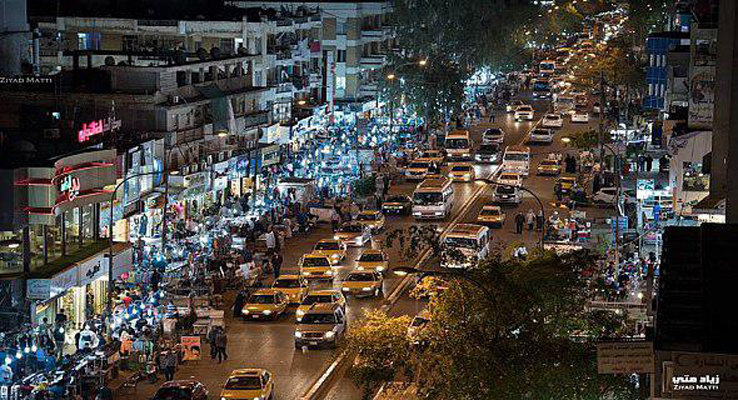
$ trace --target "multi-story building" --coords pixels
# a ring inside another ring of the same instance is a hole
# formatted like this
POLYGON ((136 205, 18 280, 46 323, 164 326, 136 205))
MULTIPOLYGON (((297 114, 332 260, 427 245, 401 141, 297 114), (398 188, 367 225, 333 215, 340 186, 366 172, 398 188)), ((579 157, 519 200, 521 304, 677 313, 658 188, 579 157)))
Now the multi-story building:
POLYGON ((228 3, 244 8, 255 7, 296 9, 302 6, 320 11, 322 19, 322 27, 321 48, 325 65, 325 98, 327 102, 352 103, 362 103, 376 98, 378 92, 377 79, 377 72, 385 63, 387 55, 395 46, 394 34, 390 21, 392 8, 390 1, 269 1, 229 0, 228 3))
POLYGON ((669 51, 680 45, 689 45, 689 33, 679 32, 660 32, 649 35, 646 41, 646 51, 649 61, 646 78, 647 84, 647 93, 643 105, 644 109, 661 110, 665 109, 665 98, 667 90, 667 81, 668 69, 667 58, 669 51))

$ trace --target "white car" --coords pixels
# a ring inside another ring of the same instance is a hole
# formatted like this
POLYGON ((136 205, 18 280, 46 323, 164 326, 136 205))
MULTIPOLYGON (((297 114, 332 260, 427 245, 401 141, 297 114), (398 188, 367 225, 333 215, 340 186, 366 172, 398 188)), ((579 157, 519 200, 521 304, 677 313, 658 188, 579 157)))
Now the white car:
POLYGON ((579 111, 575 111, 571 116, 571 122, 574 123, 588 123, 589 121, 589 116, 587 112, 579 111))
POLYGON ((522 176, 517 173, 505 172, 501 172, 495 180, 498 183, 504 185, 516 186, 517 187, 522 186, 523 180, 522 176))
POLYGON ((535 128, 530 133, 530 137, 529 141, 532 143, 540 143, 549 144, 553 143, 554 134, 552 129, 535 128))
POLYGON ((494 203, 499 204, 521 204, 521 197, 520 190, 516 187, 505 186, 501 185, 497 185, 494 190, 492 199, 494 203))
MULTIPOLYGON (((618 196, 618 188, 614 187, 609 187, 605 188, 602 188, 595 193, 592 197, 592 200, 596 203, 605 204, 609 204, 614 205, 618 196)), ((631 190, 621 189, 620 192, 620 196, 625 203, 631 204, 636 202, 635 196, 631 190)))
POLYGON ((530 121, 534 119, 534 111, 532 107, 527 105, 523 105, 518 107, 515 111, 514 116, 515 121, 530 121))
POLYGON ((526 104, 521 100, 514 100, 512 101, 506 105, 506 112, 510 113, 516 111, 517 108, 526 104))
POLYGON ((562 128, 563 126, 563 119, 560 115, 556 114, 546 114, 543 118, 542 122, 542 126, 546 128, 562 128))
POLYGON ((498 128, 490 128, 485 131, 482 136, 482 144, 489 144, 493 143, 502 144, 504 140, 505 133, 502 129, 498 128))

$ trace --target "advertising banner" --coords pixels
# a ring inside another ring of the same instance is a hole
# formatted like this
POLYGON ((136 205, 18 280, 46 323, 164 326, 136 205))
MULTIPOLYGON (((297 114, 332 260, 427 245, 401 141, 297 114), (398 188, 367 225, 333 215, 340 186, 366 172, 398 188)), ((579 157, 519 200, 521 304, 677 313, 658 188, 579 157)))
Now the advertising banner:
POLYGON ((199 336, 181 336, 181 343, 184 351, 183 360, 200 360, 202 347, 201 346, 201 340, 199 336))

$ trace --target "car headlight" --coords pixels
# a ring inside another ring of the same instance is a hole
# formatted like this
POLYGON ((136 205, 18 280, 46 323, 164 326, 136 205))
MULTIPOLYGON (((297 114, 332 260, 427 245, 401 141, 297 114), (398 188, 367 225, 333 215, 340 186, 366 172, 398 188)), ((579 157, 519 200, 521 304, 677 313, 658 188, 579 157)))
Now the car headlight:
POLYGON ((378 270, 376 271, 384 271, 385 269, 386 268, 382 266, 378 266, 376 269, 378 270))
POLYGON ((272 311, 270 310, 264 310, 262 313, 265 315, 271 315, 272 313, 272 311))
POLYGON ((470 174, 464 174, 464 178, 470 178, 470 174))
POLYGON ((304 271, 302 274, 302 275, 307 276, 311 275, 310 274, 310 272, 304 271))
POLYGON ((334 238, 334 240, 338 240, 341 238, 337 235, 335 235, 334 238))
POLYGON ((373 289, 370 287, 366 287, 361 289, 363 290, 361 291, 370 291, 373 289))
POLYGON ((439 216, 443 215, 443 212, 438 212, 438 211, 434 213, 436 216, 439 216))
POLYGON ((330 270, 325 271, 325 275, 333 275, 333 271, 329 269, 330 270))
POLYGON ((242 309, 242 314, 248 314, 251 312, 247 309, 242 309))
POLYGON ((330 339, 334 337, 335 336, 335 332, 333 331, 329 331, 324 334, 325 338, 330 339))
POLYGON ((421 216, 421 213, 419 212, 414 212, 413 215, 416 216, 421 216))
POLYGON ((261 397, 256 397, 252 400, 263 400, 263 398, 261 397))
POLYGON ((344 287, 343 286, 342 291, 348 292, 350 289, 348 287, 344 287))
POLYGON ((340 255, 339 254, 335 254, 335 253, 330 256, 333 258, 340 258, 340 255))
POLYGON ((359 266, 358 268, 357 266, 357 270, 363 271, 364 269, 364 267, 363 266, 359 266))
POLYGON ((295 331, 295 336, 296 338, 300 338, 302 337, 302 333, 299 331, 295 331))
POLYGON ((220 400, 228 400, 224 397, 221 397, 220 400))
POLYGON ((304 316, 305 312, 302 310, 297 310, 296 312, 296 316, 299 317, 300 317, 304 316))

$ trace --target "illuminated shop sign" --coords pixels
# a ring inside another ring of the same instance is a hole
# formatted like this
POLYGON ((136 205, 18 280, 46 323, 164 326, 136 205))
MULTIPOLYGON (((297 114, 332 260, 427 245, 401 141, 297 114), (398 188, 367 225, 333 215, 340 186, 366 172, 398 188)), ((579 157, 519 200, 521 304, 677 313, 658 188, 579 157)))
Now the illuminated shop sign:
POLYGON ((78 142, 81 143, 85 142, 98 135, 118 129, 121 127, 121 120, 117 120, 112 118, 102 119, 89 122, 90 123, 83 123, 81 128, 78 132, 78 142))
POLYGON ((66 195, 66 198, 70 201, 75 199, 79 193, 80 189, 80 181, 78 177, 70 175, 65 175, 61 180, 59 186, 59 191, 62 195, 66 195))

